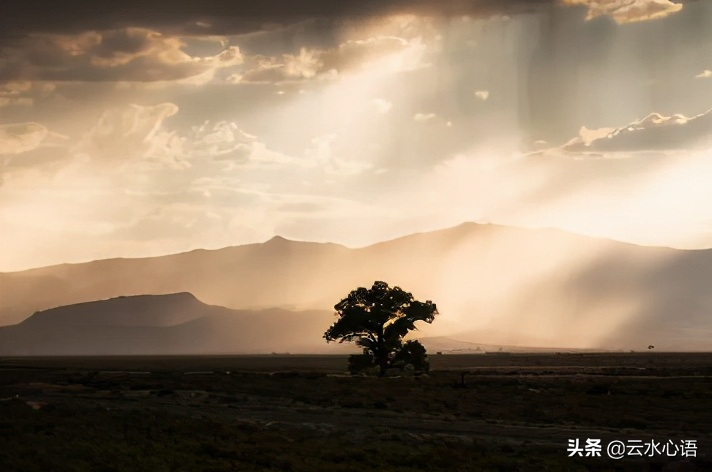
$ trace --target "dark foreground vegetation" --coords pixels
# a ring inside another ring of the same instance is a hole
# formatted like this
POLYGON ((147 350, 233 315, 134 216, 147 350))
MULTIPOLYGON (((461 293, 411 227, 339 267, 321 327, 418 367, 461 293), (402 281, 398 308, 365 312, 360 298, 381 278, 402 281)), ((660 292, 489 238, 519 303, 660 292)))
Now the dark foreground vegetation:
POLYGON ((633 354, 497 355, 432 355, 429 375, 382 378, 345 376, 346 356, 301 357, 293 356, 232 357, 0 358, 0 469, 4 471, 292 471, 296 472, 383 471, 704 471, 712 469, 712 354, 633 354), (696 457, 607 458, 604 447, 602 457, 568 457, 569 439, 600 438, 604 444, 612 440, 697 441, 696 457))

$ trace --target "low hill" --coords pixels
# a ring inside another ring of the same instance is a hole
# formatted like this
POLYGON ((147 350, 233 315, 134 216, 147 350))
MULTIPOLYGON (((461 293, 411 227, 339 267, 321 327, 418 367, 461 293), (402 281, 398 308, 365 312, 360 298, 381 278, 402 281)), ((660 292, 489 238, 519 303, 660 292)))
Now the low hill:
POLYGON ((153 295, 129 296, 122 296, 107 300, 94 301, 59 307, 35 313, 21 324, 26 327, 99 326, 132 327, 161 327, 177 325, 202 317, 229 314, 230 310, 222 307, 205 305, 188 292, 159 296, 153 295))
POLYGON ((204 304, 188 293, 152 296, 130 296, 60 307, 36 313, 18 325, 0 327, 0 355, 150 355, 303 352, 344 352, 324 344, 321 336, 333 317, 331 312, 314 310, 299 312, 276 309, 258 311, 236 310, 204 304))

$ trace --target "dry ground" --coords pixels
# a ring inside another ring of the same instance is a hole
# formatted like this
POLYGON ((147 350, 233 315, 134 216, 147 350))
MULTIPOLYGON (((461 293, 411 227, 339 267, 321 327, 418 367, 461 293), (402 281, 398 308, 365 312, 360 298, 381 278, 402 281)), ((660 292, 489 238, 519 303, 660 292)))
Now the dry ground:
POLYGON ((432 355, 432 371, 428 376, 383 378, 344 376, 345 356, 256 356, 65 358, 0 358, 0 470, 5 471, 140 471, 244 470, 249 471, 439 471, 619 470, 712 471, 712 354, 633 353, 629 354, 432 355), (615 460, 606 458, 568 458, 569 438, 610 440, 677 441, 694 438, 698 449, 695 458, 663 457, 615 460))

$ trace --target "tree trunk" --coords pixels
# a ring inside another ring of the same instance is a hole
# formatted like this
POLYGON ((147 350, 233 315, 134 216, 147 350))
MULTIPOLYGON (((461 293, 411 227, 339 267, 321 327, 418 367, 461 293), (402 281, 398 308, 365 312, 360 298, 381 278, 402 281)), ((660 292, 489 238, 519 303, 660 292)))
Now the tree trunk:
POLYGON ((379 360, 379 369, 380 367, 379 373, 379 377, 383 377, 386 375, 387 367, 387 359, 381 359, 383 360, 379 360))
POLYGON ((385 348, 385 342, 383 338, 383 326, 381 325, 377 334, 377 345, 376 360, 378 364, 379 368, 379 377, 385 377, 388 365, 388 354, 385 348))

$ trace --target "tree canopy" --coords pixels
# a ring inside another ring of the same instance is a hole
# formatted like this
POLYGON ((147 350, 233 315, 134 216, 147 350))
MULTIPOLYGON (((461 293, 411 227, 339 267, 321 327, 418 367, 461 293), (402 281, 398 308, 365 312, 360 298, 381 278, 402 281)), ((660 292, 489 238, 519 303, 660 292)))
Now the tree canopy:
POLYGON ((364 349, 364 353, 358 361, 352 357, 352 365, 357 363, 361 366, 370 365, 378 367, 381 375, 385 375, 386 370, 390 367, 396 367, 410 364, 417 369, 428 370, 424 347, 417 341, 409 341, 403 344, 403 337, 416 328, 415 323, 419 321, 431 323, 438 312, 435 304, 430 301, 422 302, 415 300, 412 294, 396 286, 391 288, 386 282, 376 281, 370 289, 359 287, 334 306, 338 318, 324 334, 326 341, 355 341, 357 345, 364 349))

